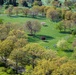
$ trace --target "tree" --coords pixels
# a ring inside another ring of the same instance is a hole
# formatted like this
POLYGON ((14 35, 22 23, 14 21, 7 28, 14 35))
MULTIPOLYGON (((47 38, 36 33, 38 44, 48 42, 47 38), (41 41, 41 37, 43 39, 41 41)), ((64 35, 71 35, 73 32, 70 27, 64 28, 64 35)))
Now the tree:
POLYGON ((74 26, 71 20, 65 20, 63 21, 64 27, 64 29, 69 29, 71 32, 71 30, 74 26))
POLYGON ((41 26, 39 21, 35 20, 37 21, 32 21, 33 23, 32 22, 33 26, 33 30, 35 36, 36 32, 39 32, 41 30, 41 26))
POLYGON ((65 16, 66 21, 67 20, 71 20, 71 18, 72 12, 70 11, 66 11, 65 16))
POLYGON ((32 36, 33 34, 33 30, 31 21, 27 21, 25 25, 25 27, 31 34, 32 36))
POLYGON ((27 39, 27 35, 25 34, 24 30, 16 29, 12 29, 14 30, 10 31, 9 36, 13 36, 14 35, 18 38, 23 38, 27 39))
POLYGON ((38 6, 39 4, 38 5, 39 2, 38 1, 34 1, 33 6, 38 6))
POLYGON ((45 6, 44 10, 45 14, 46 14, 49 9, 55 9, 53 7, 45 6))
POLYGON ((27 0, 19 0, 19 4, 23 6, 28 7, 28 5, 26 1, 27 0))
POLYGON ((0 47, 0 55, 5 64, 5 67, 7 67, 7 60, 10 54, 13 49, 13 44, 12 40, 3 40, 5 41, 1 42, 0 47))
POLYGON ((27 39, 23 38, 21 38, 16 41, 18 42, 15 42, 15 48, 18 49, 16 48, 21 48, 25 46, 26 46, 27 42, 28 44, 27 39))
POLYGON ((17 41, 19 39, 14 35, 10 36, 9 36, 5 39, 10 40, 13 42, 14 45, 17 41))
POLYGON ((58 22, 60 23, 57 25, 56 24, 56 29, 59 29, 61 33, 61 30, 63 30, 63 27, 62 22, 58 22))
MULTIPOLYGON (((76 60, 76 52, 75 49, 72 55, 72 58, 76 60)), ((75 48, 76 50, 76 47, 75 48)))
POLYGON ((30 11, 29 8, 25 8, 24 10, 23 8, 23 13, 26 17, 28 15, 30 11))
POLYGON ((18 7, 14 7, 13 10, 16 15, 17 17, 19 13, 19 8, 18 7))
POLYGON ((75 27, 72 31, 72 35, 76 35, 76 29, 75 27))
POLYGON ((57 43, 57 47, 61 49, 62 50, 68 50, 68 42, 66 40, 62 39, 63 40, 59 40, 57 43))
POLYGON ((46 17, 53 21, 57 21, 60 20, 60 14, 57 10, 53 9, 49 9, 47 12, 46 16, 48 16, 46 17))
POLYGON ((7 10, 8 17, 9 16, 13 15, 12 14, 13 6, 11 4, 7 10))
POLYGON ((72 6, 72 2, 69 0, 65 0, 64 5, 68 7, 72 6))
POLYGON ((75 39, 72 44, 72 45, 75 49, 76 45, 76 39, 75 39))
POLYGON ((72 13, 71 19, 73 20, 76 25, 76 13, 72 13))
POLYGON ((42 1, 41 0, 39 1, 35 1, 33 2, 33 6, 42 6, 42 1))
POLYGON ((1 34, 0 39, 1 41, 6 39, 8 34, 7 33, 7 28, 2 24, 0 24, 0 36, 1 34))
POLYGON ((68 9, 63 9, 62 7, 61 11, 61 15, 64 20, 65 18, 65 14, 67 10, 68 9))
POLYGON ((72 20, 63 20, 57 24, 56 29, 57 29, 61 30, 59 31, 64 30, 64 32, 67 32, 65 31, 69 29, 69 34, 71 31, 71 30, 74 26, 72 20))
POLYGON ((32 20, 28 21, 27 21, 25 25, 25 27, 30 33, 32 35, 39 31, 40 31, 41 27, 40 22, 36 20, 32 21, 32 20))
POLYGON ((17 48, 19 49, 15 49, 11 52, 10 56, 10 60, 11 58, 15 63, 16 74, 18 74, 18 68, 19 64, 22 66, 26 64, 26 59, 28 59, 28 57, 27 57, 25 52, 23 48, 17 48))
POLYGON ((43 59, 39 61, 38 62, 38 63, 36 67, 34 69, 33 73, 31 74, 36 75, 51 75, 53 71, 57 68, 56 64, 54 62, 50 62, 50 60, 47 60, 43 59), (48 65, 47 66, 47 64, 48 64, 48 65))
POLYGON ((28 7, 28 5, 26 1, 23 1, 22 5, 25 7, 28 7))
POLYGON ((18 0, 13 0, 12 2, 13 6, 18 6, 18 3, 16 1, 18 0))
POLYGON ((3 24, 3 19, 0 19, 0 24, 3 24))
POLYGON ((60 5, 60 1, 58 0, 53 0, 52 3, 53 6, 59 7, 60 5))
POLYGON ((59 67, 55 70, 53 71, 52 75, 76 75, 76 70, 75 72, 76 68, 76 62, 68 61, 70 62, 65 63, 59 67))
POLYGON ((31 9, 29 14, 34 18, 34 17, 38 16, 38 15, 40 11, 40 10, 39 6, 33 6, 32 9, 31 9))
POLYGON ((50 60, 52 60, 57 57, 57 52, 55 51, 49 50, 45 50, 43 53, 43 59, 50 60))
POLYGON ((32 66, 34 68, 36 64, 36 61, 37 63, 38 59, 41 59, 43 55, 43 53, 45 50, 45 48, 41 46, 36 43, 29 43, 31 44, 27 44, 25 47, 25 50, 27 54, 29 54, 30 59, 31 58, 29 61, 29 62, 32 66))
POLYGON ((0 0, 0 5, 3 5, 4 4, 4 0, 0 0))
POLYGON ((43 15, 41 16, 45 16, 45 14, 44 10, 46 6, 41 6, 40 9, 40 13, 43 15))

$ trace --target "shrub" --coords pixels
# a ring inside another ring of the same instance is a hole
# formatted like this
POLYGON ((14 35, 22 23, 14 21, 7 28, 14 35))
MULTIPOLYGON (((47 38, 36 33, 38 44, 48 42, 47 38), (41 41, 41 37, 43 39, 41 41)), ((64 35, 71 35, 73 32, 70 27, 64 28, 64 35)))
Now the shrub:
POLYGON ((68 48, 68 42, 66 40, 62 39, 58 41, 56 45, 58 45, 56 46, 62 50, 67 50, 68 48))
POLYGON ((72 35, 76 35, 76 28, 72 30, 72 35))
POLYGON ((7 73, 9 74, 13 73, 13 70, 11 69, 7 69, 7 73))
POLYGON ((0 19, 0 24, 3 24, 3 19, 0 19))
POLYGON ((5 9, 8 9, 9 7, 9 5, 5 5, 5 9))

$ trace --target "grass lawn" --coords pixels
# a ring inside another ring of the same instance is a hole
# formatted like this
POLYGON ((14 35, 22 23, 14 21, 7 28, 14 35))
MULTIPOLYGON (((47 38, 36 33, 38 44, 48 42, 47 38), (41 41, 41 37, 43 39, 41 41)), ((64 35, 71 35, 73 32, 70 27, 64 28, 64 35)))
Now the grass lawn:
MULTIPOLYGON (((55 28, 57 23, 55 22, 53 22, 45 18, 41 18, 41 17, 36 18, 22 17, 23 16, 17 17, 9 17, 5 15, 0 15, 0 18, 4 19, 5 24, 7 22, 17 23, 21 26, 23 26, 27 20, 37 19, 38 20, 41 22, 46 22, 46 26, 42 26, 42 27, 41 31, 37 33, 35 37, 29 36, 29 42, 36 43, 38 43, 46 48, 47 48, 58 51, 58 55, 63 56, 68 56, 68 57, 72 54, 70 52, 68 53, 58 50, 55 46, 58 41, 59 40, 63 38, 65 38, 71 36, 71 34, 65 33, 66 34, 62 33, 59 33, 58 29, 57 31, 56 28, 55 28), (42 41, 40 38, 42 37, 40 36, 45 36, 46 37, 46 41, 42 41)), ((72 39, 74 38, 73 36, 72 39)))

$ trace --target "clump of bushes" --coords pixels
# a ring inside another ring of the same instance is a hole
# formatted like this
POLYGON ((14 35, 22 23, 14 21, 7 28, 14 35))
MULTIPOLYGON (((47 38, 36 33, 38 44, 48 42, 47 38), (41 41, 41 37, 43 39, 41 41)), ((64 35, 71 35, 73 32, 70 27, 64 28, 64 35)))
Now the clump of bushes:
POLYGON ((0 24, 3 24, 3 19, 0 19, 0 24))

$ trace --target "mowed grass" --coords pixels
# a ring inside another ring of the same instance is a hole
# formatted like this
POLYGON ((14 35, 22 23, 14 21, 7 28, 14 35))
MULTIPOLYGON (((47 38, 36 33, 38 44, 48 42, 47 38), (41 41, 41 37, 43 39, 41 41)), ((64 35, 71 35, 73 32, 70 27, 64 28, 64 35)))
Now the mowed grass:
POLYGON ((9 17, 6 15, 1 15, 0 18, 4 19, 4 23, 10 22, 13 23, 17 23, 21 26, 23 26, 27 20, 39 20, 40 22, 44 22, 47 24, 44 26, 42 26, 41 31, 37 33, 36 34, 33 38, 33 36, 29 36, 29 37, 28 41, 32 43, 37 43, 45 47, 46 48, 54 50, 58 52, 58 55, 63 56, 68 56, 68 57, 73 53, 69 52, 66 52, 59 50, 55 47, 57 43, 60 39, 65 38, 71 36, 71 34, 65 33, 67 34, 61 33, 60 34, 59 30, 56 30, 56 27, 57 23, 55 22, 53 22, 45 18, 37 17, 38 18, 24 17, 23 16, 15 17, 17 16, 9 17), (46 38, 46 41, 42 41, 41 38, 43 36, 47 37, 46 38))

